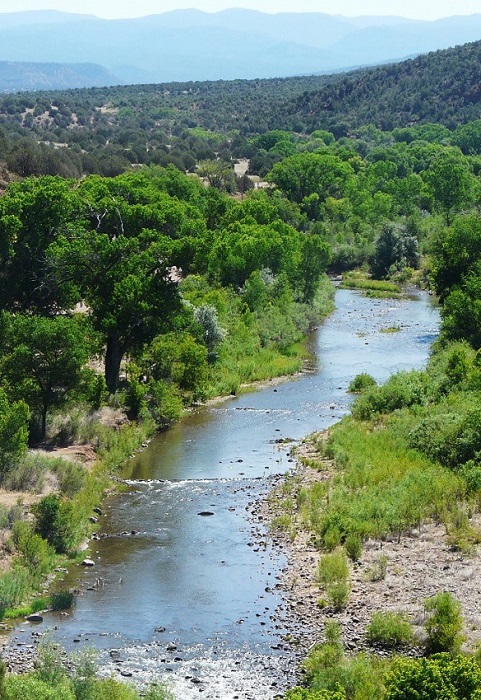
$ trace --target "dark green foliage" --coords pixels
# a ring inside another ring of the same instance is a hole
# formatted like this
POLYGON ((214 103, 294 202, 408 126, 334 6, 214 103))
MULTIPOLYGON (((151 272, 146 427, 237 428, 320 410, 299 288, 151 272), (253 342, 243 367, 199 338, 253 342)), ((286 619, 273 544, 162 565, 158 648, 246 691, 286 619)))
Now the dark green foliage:
POLYGON ((75 599, 74 595, 71 591, 67 591, 58 591, 51 594, 50 599, 50 605, 51 609, 55 611, 72 609, 73 604, 75 599))
POLYGON ((402 270, 408 266, 415 269, 419 267, 419 247, 417 237, 409 226, 401 224, 387 223, 383 227, 381 232, 376 242, 375 253, 371 268, 373 277, 377 279, 383 279, 389 275, 402 270))
POLYGON ((12 398, 25 401, 29 406, 33 417, 39 420, 39 438, 44 439, 46 432, 46 421, 48 411, 63 404, 70 392, 79 386, 82 368, 88 357, 88 347, 81 324, 74 319, 61 316, 50 318, 27 315, 4 315, 1 321, 4 331, 0 351, 0 369, 7 392, 12 398))
POLYGON ((36 519, 35 530, 42 537, 52 546, 57 553, 67 553, 71 550, 79 536, 77 528, 77 520, 72 503, 62 500, 55 494, 51 494, 42 498, 32 509, 36 519))
POLYGON ((433 253, 432 276, 436 291, 443 302, 453 288, 461 287, 463 282, 473 269, 475 265, 481 258, 481 219, 476 215, 458 217, 451 228, 441 230, 432 242, 433 253))
POLYGON ((444 212, 446 223, 449 227, 452 221, 453 212, 469 205, 473 198, 475 181, 468 162, 457 154, 454 148, 452 153, 448 151, 440 154, 433 163, 426 174, 427 180, 432 189, 436 201, 444 212))
POLYGON ((456 469, 463 464, 478 458, 481 453, 481 437, 479 429, 481 417, 481 409, 478 402, 480 398, 476 397, 474 406, 471 402, 451 406, 442 404, 419 422, 410 432, 408 440, 409 444, 444 465, 456 469))
POLYGON ((402 372, 394 376, 381 386, 374 386, 365 390, 355 401, 352 407, 352 413, 355 418, 362 420, 368 420, 378 415, 418 404, 424 403, 426 392, 426 378, 423 372, 402 372))
POLYGON ((6 475, 10 472, 27 450, 29 410, 27 404, 22 401, 11 403, 8 400, 5 392, 0 388, 0 479, 4 479, 6 475))

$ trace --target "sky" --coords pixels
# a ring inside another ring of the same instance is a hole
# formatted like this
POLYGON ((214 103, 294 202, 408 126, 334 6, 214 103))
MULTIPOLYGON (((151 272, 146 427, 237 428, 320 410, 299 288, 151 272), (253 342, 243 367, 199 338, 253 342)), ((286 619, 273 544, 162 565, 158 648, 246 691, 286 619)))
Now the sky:
POLYGON ((430 20, 455 15, 467 15, 481 12, 481 0, 136 0, 133 4, 132 0, 14 0, 0 0, 0 13, 19 11, 50 9, 76 13, 91 14, 106 18, 125 18, 145 16, 151 14, 158 14, 175 9, 195 8, 208 12, 213 12, 232 7, 242 7, 270 13, 283 12, 323 12, 329 14, 341 14, 350 16, 365 15, 394 15, 418 19, 426 19, 430 20))

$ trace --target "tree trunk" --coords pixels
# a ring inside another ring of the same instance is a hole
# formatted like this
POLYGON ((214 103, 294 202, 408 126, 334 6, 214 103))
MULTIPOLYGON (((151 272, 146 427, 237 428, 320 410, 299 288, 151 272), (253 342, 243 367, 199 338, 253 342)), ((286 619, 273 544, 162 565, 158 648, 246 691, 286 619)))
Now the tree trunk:
POLYGON ((118 387, 121 362, 124 354, 124 350, 117 336, 113 334, 109 334, 107 340, 105 363, 105 377, 108 391, 111 394, 115 393, 118 387))
POLYGON ((44 405, 42 408, 41 421, 41 432, 40 439, 42 442, 45 438, 46 434, 46 421, 47 417, 48 407, 44 405))

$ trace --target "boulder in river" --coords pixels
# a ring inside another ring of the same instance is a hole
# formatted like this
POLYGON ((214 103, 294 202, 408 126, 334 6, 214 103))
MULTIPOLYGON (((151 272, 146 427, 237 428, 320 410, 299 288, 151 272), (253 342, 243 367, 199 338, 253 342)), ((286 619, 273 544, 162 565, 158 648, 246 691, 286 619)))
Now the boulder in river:
POLYGON ((42 615, 38 613, 37 613, 29 615, 26 619, 30 622, 39 623, 43 622, 44 619, 42 615))
POLYGON ((81 563, 82 566, 89 567, 94 567, 95 565, 95 563, 92 559, 86 558, 81 563))

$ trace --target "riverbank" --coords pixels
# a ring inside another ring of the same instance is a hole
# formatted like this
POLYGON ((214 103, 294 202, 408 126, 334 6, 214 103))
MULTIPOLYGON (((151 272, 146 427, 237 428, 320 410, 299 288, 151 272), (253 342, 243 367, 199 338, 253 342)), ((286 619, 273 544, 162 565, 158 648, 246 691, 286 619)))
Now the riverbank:
MULTIPOLYGON (((288 563, 282 574, 281 587, 285 603, 285 611, 278 620, 288 629, 289 641, 298 656, 304 658, 314 645, 324 643, 326 623, 335 619, 341 625, 343 645, 346 651, 353 654, 373 650, 366 640, 366 630, 374 612, 405 612, 412 622, 416 636, 422 641, 424 635, 423 628, 426 618, 424 600, 440 591, 449 591, 461 602, 464 619, 465 648, 473 650, 481 641, 481 617, 477 603, 479 580, 481 573, 481 558, 474 553, 467 555, 451 545, 444 524, 427 522, 401 536, 395 535, 382 540, 371 539, 365 542, 360 556, 351 566, 351 591, 348 604, 342 612, 336 612, 322 601, 322 593, 318 578, 318 568, 322 553, 314 544, 312 534, 294 524, 290 531, 274 526, 270 533, 276 547, 287 557, 288 563), (382 577, 374 574, 378 568, 380 557, 386 558, 386 571, 382 577)), ((292 474, 279 480, 269 497, 256 505, 252 515, 256 521, 274 523, 284 515, 286 498, 296 500, 300 489, 307 485, 314 486, 333 477, 333 464, 331 460, 320 457, 309 438, 299 449, 303 457, 321 459, 322 470, 310 468, 298 460, 292 474)), ((473 527, 481 527, 481 515, 477 514, 472 520, 473 527)), ((391 651, 378 647, 375 653, 391 657, 391 651)))

